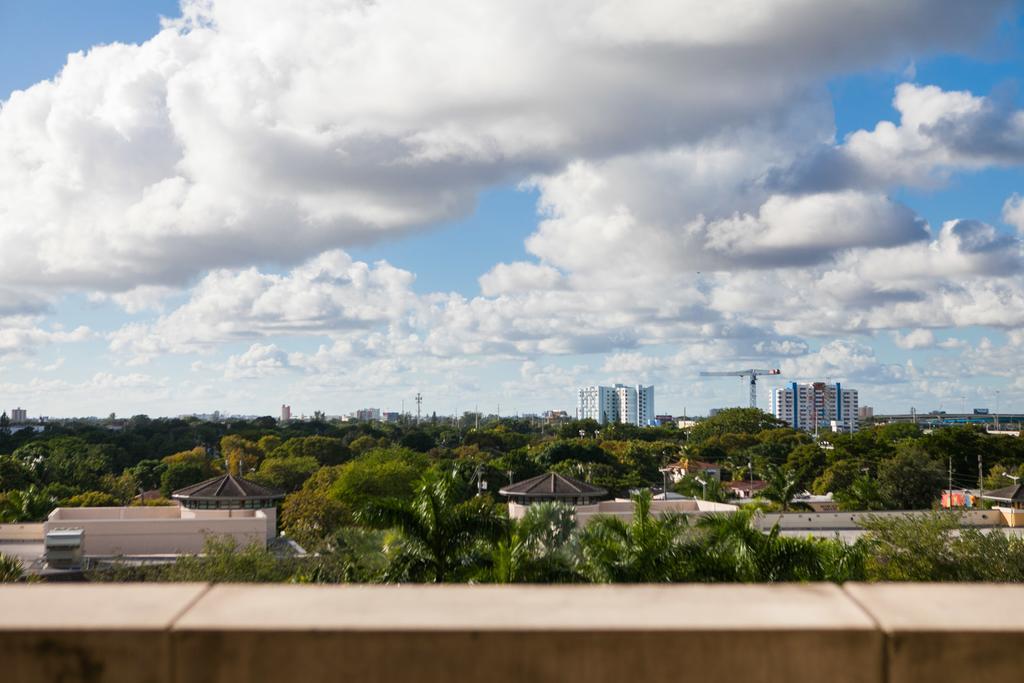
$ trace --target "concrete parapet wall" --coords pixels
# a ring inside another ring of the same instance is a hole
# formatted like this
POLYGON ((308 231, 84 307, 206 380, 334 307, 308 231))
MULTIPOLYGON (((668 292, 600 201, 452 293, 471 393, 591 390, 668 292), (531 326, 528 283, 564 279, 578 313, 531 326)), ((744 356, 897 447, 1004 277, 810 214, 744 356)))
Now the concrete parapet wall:
MULTIPOLYGON (((878 511, 876 512, 836 512, 822 513, 808 512, 762 513, 755 516, 755 525, 762 530, 770 529, 777 523, 782 530, 850 530, 863 528, 861 523, 870 517, 887 518, 902 518, 934 514, 930 511, 878 511)), ((961 527, 982 527, 1005 526, 1004 517, 996 510, 978 510, 958 513, 961 527)))
POLYGON ((44 533, 57 528, 80 528, 84 530, 83 554, 90 556, 188 554, 202 553, 208 536, 230 537, 240 546, 266 543, 269 519, 262 511, 233 511, 240 514, 230 517, 197 515, 192 517, 177 516, 179 509, 174 507, 175 517, 167 517, 158 512, 147 518, 122 518, 117 516, 117 510, 130 510, 134 508, 84 508, 55 510, 44 525, 44 533), (94 513, 103 510, 108 511, 105 518, 94 513))
POLYGON ((1024 586, 953 584, 868 584, 601 586, 343 586, 150 584, 0 585, 0 657, 5 683, 50 680, 166 683, 384 681, 521 683, 578 680, 600 683, 640 680, 651 683, 699 680, 703 683, 820 683, 910 683, 945 679, 952 672, 984 670, 985 679, 1019 681, 1019 655, 1024 636, 1024 586), (950 609, 951 605, 999 606, 997 619, 989 609, 950 609))
POLYGON ((10 524, 0 524, 0 541, 17 542, 42 542, 44 534, 43 529, 43 523, 14 523, 10 524))

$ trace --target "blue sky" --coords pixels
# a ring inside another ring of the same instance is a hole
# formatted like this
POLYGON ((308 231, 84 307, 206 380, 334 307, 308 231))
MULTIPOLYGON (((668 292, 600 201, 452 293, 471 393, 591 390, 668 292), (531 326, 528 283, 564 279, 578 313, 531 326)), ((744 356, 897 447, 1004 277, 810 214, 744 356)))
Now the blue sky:
POLYGON ((790 380, 841 379, 879 412, 981 407, 1024 408, 1024 387, 1013 369, 1024 342, 1022 254, 1024 171, 1024 27, 1018 2, 982 0, 967 14, 959 2, 903 0, 868 10, 855 3, 766 2, 760 14, 726 1, 718 14, 697 6, 648 0, 623 15, 617 3, 568 3, 562 8, 481 2, 472 13, 445 1, 431 13, 403 0, 352 13, 350 3, 210 2, 0 2, 0 237, 10 246, 0 264, 0 401, 37 415, 231 413, 275 414, 283 402, 298 412, 340 414, 370 406, 396 410, 419 390, 429 411, 500 410, 505 413, 574 408, 574 387, 594 383, 655 383, 657 412, 698 414, 745 400, 738 382, 700 379, 700 370, 772 365, 790 380))

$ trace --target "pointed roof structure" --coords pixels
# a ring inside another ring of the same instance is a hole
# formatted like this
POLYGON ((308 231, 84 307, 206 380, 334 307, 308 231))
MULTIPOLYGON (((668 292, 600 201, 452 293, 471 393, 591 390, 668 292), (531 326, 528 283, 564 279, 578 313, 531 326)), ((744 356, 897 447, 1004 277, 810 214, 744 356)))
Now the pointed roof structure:
POLYGON ((275 501, 284 498, 284 493, 269 488, 248 480, 227 473, 174 491, 171 497, 187 508, 237 508, 241 507, 254 508, 272 507, 275 501))
POLYGON ((1024 484, 1013 484, 1013 485, 991 491, 986 491, 983 496, 985 499, 1005 501, 1015 503, 1024 503, 1024 484))
POLYGON ((547 500, 562 500, 599 498, 607 495, 607 490, 576 479, 552 472, 548 472, 507 486, 500 489, 499 493, 504 496, 517 499, 524 498, 534 501, 547 500))

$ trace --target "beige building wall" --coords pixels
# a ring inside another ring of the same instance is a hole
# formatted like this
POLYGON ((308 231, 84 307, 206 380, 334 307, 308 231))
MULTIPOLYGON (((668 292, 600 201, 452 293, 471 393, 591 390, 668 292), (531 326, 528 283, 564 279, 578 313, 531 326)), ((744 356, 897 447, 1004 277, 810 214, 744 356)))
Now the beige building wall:
POLYGON ((190 510, 176 506, 161 506, 157 507, 56 508, 43 525, 44 533, 57 528, 80 528, 84 530, 83 554, 94 556, 187 554, 202 553, 207 537, 229 537, 242 547, 257 543, 263 546, 274 528, 274 521, 262 510, 190 510))
MULTIPOLYGON (((655 517, 668 513, 672 513, 699 516, 716 512, 732 512, 738 508, 734 505, 698 500, 651 500, 651 512, 655 517)), ((599 515, 612 515, 629 522, 633 516, 633 502, 628 500, 609 500, 590 505, 574 505, 576 526, 583 527, 592 519, 599 515)), ((525 514, 529 506, 509 502, 509 516, 513 519, 521 519, 525 514)))
POLYGON ((43 523, 13 523, 9 524, 0 524, 0 541, 27 542, 41 542, 44 536, 43 529, 43 523))

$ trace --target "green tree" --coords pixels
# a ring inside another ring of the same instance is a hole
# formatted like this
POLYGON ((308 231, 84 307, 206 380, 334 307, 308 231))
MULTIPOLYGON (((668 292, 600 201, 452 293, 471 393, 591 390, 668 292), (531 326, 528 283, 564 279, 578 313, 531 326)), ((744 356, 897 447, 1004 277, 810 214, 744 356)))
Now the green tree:
POLYGON ((854 459, 840 459, 829 465, 813 482, 812 491, 817 494, 825 494, 830 492, 837 494, 847 490, 859 476, 862 476, 862 464, 854 459))
POLYGON ((349 449, 358 456, 376 447, 376 439, 368 435, 363 435, 353 440, 349 445, 349 449))
POLYGON ((826 466, 826 456, 822 448, 818 444, 810 443, 796 446, 788 455, 785 462, 788 470, 793 476, 799 489, 803 490, 811 487, 816 478, 821 476, 826 466))
POLYGON ((391 498, 409 500, 416 489, 416 485, 427 469, 429 462, 426 456, 403 448, 373 450, 342 465, 330 490, 330 495, 345 506, 349 517, 369 503, 391 498))
POLYGON ((315 458, 308 456, 301 456, 297 457, 273 457, 263 460, 257 471, 251 478, 255 481, 271 488, 286 492, 296 491, 320 467, 315 458))
POLYGON ((283 445, 284 441, 281 437, 275 434, 263 435, 258 441, 257 446, 262 453, 264 458, 273 457, 275 451, 283 445))
POLYGON ((878 482, 865 474, 854 479, 848 487, 835 493, 834 497, 838 504, 839 509, 845 511, 875 511, 887 509, 886 501, 879 489, 878 482))
POLYGON ((787 467, 779 467, 770 464, 766 469, 765 474, 766 487, 760 492, 760 496, 777 504, 783 512, 790 510, 794 497, 802 491, 802 487, 796 474, 787 467))
POLYGON ((634 508, 632 520, 628 523, 615 516, 598 516, 590 521, 580 534, 580 550, 583 574, 592 581, 600 583, 670 582, 689 580, 689 574, 683 561, 685 547, 682 541, 682 532, 686 526, 686 519, 680 515, 670 514, 655 518, 651 513, 651 495, 648 490, 632 496, 634 508))
POLYGON ((755 435, 765 430, 786 427, 786 423, 757 408, 730 408, 721 411, 714 416, 700 421, 690 430, 689 441, 695 444, 699 444, 711 437, 720 437, 726 434, 742 434, 755 435))
POLYGON ((122 565, 90 573, 89 578, 94 581, 160 581, 173 582, 280 583, 288 580, 296 572, 297 562, 294 558, 279 556, 259 543, 242 547, 231 537, 210 537, 206 541, 203 553, 199 555, 181 555, 175 563, 164 565, 122 565))
POLYGON ((168 498, 174 491, 203 481, 207 478, 206 473, 201 465, 191 462, 178 462, 168 465, 161 477, 161 493, 168 498))
POLYGON ((220 451, 227 464, 228 472, 235 476, 244 476, 256 470, 263 456, 263 452, 257 443, 236 434, 232 434, 223 437, 220 442, 220 451))
POLYGON ((436 443, 432 437, 425 431, 419 429, 415 429, 406 433, 400 440, 400 445, 404 448, 419 452, 424 453, 435 447, 436 443))
POLYGON ((777 524, 767 534, 753 526, 753 511, 741 510, 734 513, 708 515, 699 520, 697 526, 698 536, 693 560, 694 572, 701 580, 744 582, 818 581, 827 579, 840 581, 852 578, 844 573, 857 567, 854 556, 834 547, 838 541, 782 536, 777 524))
POLYGON ((506 521, 484 497, 467 498, 470 491, 464 480, 456 474, 442 473, 425 479, 417 488, 412 500, 386 499, 369 504, 361 511, 361 519, 374 526, 397 529, 401 534, 401 541, 390 548, 388 559, 389 565, 385 576, 388 581, 423 581, 441 583, 456 580, 473 571, 481 553, 480 544, 495 542, 501 538, 506 521))
POLYGON ((137 463, 131 470, 139 485, 143 490, 147 491, 159 488, 161 484, 161 479, 163 472, 167 469, 167 465, 158 460, 152 459, 146 459, 137 463))
POLYGON ((32 469, 25 465, 21 460, 10 455, 0 455, 0 492, 25 488, 31 483, 35 483, 35 478, 32 469))
POLYGON ((709 501, 723 503, 728 500, 728 495, 720 480, 706 474, 688 474, 673 486, 673 490, 679 494, 709 501), (705 483, 696 480, 699 476, 705 483))
POLYGON ((331 466, 345 463, 352 457, 352 453, 341 438, 317 435, 290 438, 274 451, 276 457, 314 457, 321 466, 331 466))
POLYGON ((283 501, 281 509, 281 525, 283 532, 308 550, 316 549, 323 544, 345 524, 351 521, 351 516, 348 506, 337 497, 331 494, 331 490, 338 478, 343 466, 327 466, 319 469, 305 482, 299 490, 288 494, 283 501))
POLYGON ((109 507, 118 505, 118 501, 115 497, 108 493, 99 491, 85 491, 61 502, 64 507, 109 507))
MULTIPOLYGON (((867 572, 872 580, 891 581, 942 581, 957 580, 960 575, 956 559, 950 551, 950 543, 959 526, 959 517, 946 513, 934 513, 911 517, 870 517, 861 524, 868 531, 867 542, 870 549, 867 572)), ((976 561, 985 561, 978 557, 976 561)))
POLYGON ((576 528, 573 508, 564 504, 548 502, 530 505, 522 518, 509 524, 506 533, 492 546, 489 569, 485 578, 497 583, 547 583, 568 582, 577 579, 573 549, 576 528))
POLYGON ((890 507, 897 509, 928 509, 938 498, 947 475, 941 464, 936 461, 916 442, 906 442, 898 447, 895 456, 879 464, 878 471, 879 490, 890 507))
POLYGON ((0 493, 0 523, 14 523, 42 521, 56 506, 57 498, 41 490, 34 484, 30 484, 27 488, 0 493))
POLYGON ((0 583, 11 583, 21 581, 24 576, 24 572, 22 562, 17 557, 0 553, 0 583))

